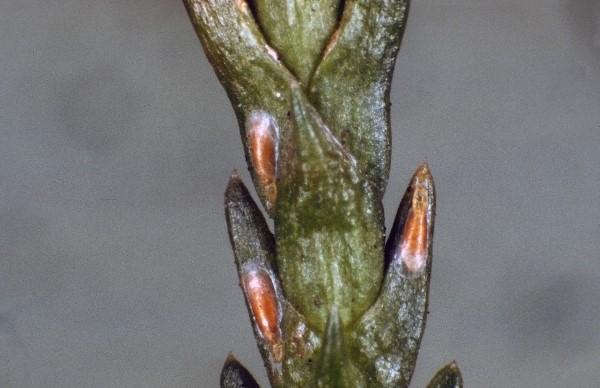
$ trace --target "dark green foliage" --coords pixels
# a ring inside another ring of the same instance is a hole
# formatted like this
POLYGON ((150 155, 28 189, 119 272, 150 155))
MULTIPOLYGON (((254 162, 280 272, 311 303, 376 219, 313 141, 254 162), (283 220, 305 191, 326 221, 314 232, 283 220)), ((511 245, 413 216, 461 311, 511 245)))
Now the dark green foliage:
POLYGON ((269 42, 277 52, 281 53, 282 62, 290 69, 303 84, 307 85, 316 67, 320 61, 321 55, 328 39, 336 27, 340 4, 339 0, 317 0, 283 1, 255 0, 257 18, 269 42))
MULTIPOLYGON (((247 268, 266 273, 272 279, 280 309, 283 308, 282 294, 276 274, 274 259, 275 255, 275 245, 273 237, 263 216, 238 175, 234 173, 231 177, 225 193, 225 201, 226 217, 231 244, 233 248, 236 264, 240 278, 240 284, 242 284, 242 275, 247 268)), ((281 365, 273 360, 271 349, 259 331, 254 315, 246 297, 246 302, 253 326, 255 337, 273 387, 281 383, 281 365)))
MULTIPOLYGON (((268 112, 278 124, 281 131, 288 131, 292 122, 288 119, 289 106, 290 84, 297 82, 293 76, 277 58, 275 53, 266 42, 246 2, 234 0, 184 0, 185 4, 193 24, 207 55, 232 102, 239 123, 247 159, 249 159, 249 151, 246 139, 245 128, 246 119, 252 112, 259 111, 268 112)), ((264 193, 259 190, 260 199, 265 203, 264 193)), ((256 175, 253 171, 253 178, 256 184, 256 175)))
POLYGON ((315 379, 317 387, 330 388, 341 388, 353 385, 353 381, 349 378, 348 373, 349 369, 347 368, 346 361, 347 354, 343 344, 343 339, 342 328, 338 311, 334 304, 331 309, 328 319, 326 329, 324 336, 324 341, 319 364, 319 368, 315 379))
POLYGON ((389 96, 393 69, 405 26, 409 0, 346 0, 338 31, 331 39, 327 50, 312 79, 308 89, 310 99, 338 138, 342 141, 359 162, 368 179, 372 182, 375 191, 382 196, 388 179, 391 153, 391 128, 389 115, 390 107, 389 96))
POLYGON ((353 157, 345 151, 298 89, 294 89, 292 99, 293 131, 284 140, 281 156, 280 194, 278 198, 275 224, 278 258, 282 282, 287 299, 304 315, 312 328, 322 331, 332 306, 337 304, 342 323, 346 325, 358 318, 375 301, 383 271, 383 218, 378 197, 374 195, 371 187, 361 174, 353 157))
MULTIPOLYGON (((206 53, 229 96, 238 119, 247 159, 257 191, 269 215, 274 218, 275 234, 271 233, 261 212, 237 175, 232 176, 225 195, 226 216, 240 280, 259 347, 272 387, 371 387, 386 388, 406 387, 411 381, 426 320, 430 279, 435 200, 433 180, 426 163, 418 168, 402 201, 385 246, 385 224, 381 201, 389 175, 390 155, 389 95, 393 70, 406 22, 408 0, 289 0, 274 2, 263 0, 183 0, 206 53)), ((228 359, 222 373, 222 388, 257 386, 249 374, 235 361, 228 359)), ((431 387, 462 387, 459 369, 451 365, 437 374, 431 387)))
POLYGON ((412 200, 413 186, 418 176, 429 175, 427 166, 423 165, 416 172, 400 204, 386 247, 388 264, 385 278, 379 297, 373 306, 358 322, 351 335, 352 343, 363 363, 372 367, 372 373, 383 387, 407 386, 411 379, 426 321, 431 265, 431 238, 433 234, 433 221, 435 210, 435 200, 433 182, 430 175, 426 182, 430 194, 427 202, 431 219, 427 233, 429 237, 427 264, 423 271, 415 276, 409 276, 402 270, 402 263, 389 256, 401 235, 412 200))

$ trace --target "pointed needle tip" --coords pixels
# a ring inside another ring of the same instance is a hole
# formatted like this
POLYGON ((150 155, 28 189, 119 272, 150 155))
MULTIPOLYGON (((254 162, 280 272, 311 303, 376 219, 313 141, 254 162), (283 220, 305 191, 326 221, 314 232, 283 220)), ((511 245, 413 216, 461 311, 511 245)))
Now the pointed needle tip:
POLYGON ((225 363, 226 364, 237 363, 239 362, 235 356, 233 352, 229 352, 226 358, 225 363))
POLYGON ((240 176, 238 175, 236 169, 231 174, 224 193, 226 208, 230 201, 238 202, 240 198, 243 198, 246 190, 245 186, 240 176))
POLYGON ((432 177, 430 169, 427 160, 424 160, 417 168, 414 175, 418 177, 430 179, 432 179, 432 177))

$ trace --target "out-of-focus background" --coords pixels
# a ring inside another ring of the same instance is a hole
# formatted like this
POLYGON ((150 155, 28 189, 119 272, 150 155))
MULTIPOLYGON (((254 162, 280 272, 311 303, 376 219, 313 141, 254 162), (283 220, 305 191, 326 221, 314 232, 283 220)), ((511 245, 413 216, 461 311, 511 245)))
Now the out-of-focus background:
MULTIPOLYGON (((221 364, 231 350, 266 384, 237 281, 222 209, 222 193, 231 169, 246 171, 236 121, 224 92, 206 60, 180 1, 0 0, 0 388, 132 387, 157 388, 217 387, 221 364)), ((429 320, 413 386, 422 387, 439 367, 454 359, 461 364, 467 387, 597 387, 600 383, 600 13, 598 0, 414 0, 393 83, 393 166, 384 206, 390 221, 414 167, 426 158, 435 176, 439 200, 429 320)))

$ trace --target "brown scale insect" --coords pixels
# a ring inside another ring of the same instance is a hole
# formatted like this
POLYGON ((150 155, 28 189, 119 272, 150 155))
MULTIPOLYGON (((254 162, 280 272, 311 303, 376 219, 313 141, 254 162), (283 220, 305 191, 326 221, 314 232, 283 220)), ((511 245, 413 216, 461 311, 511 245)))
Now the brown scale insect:
POLYGON ((428 259, 433 212, 433 180, 428 167, 425 162, 418 168, 413 177, 404 199, 409 207, 405 211, 405 216, 398 215, 392 234, 397 236, 391 247, 392 251, 392 260, 401 263, 403 273, 408 276, 417 276, 423 271, 427 264, 428 259), (401 225, 401 231, 395 228, 401 225))
POLYGON ((259 191, 265 200, 267 209, 271 213, 277 197, 276 177, 277 173, 276 168, 278 153, 278 130, 273 118, 270 114, 262 111, 254 111, 248 117, 246 123, 246 133, 252 167, 259 191))
POLYGON ((282 351, 280 325, 280 320, 281 314, 276 291, 270 276, 265 270, 253 266, 243 272, 241 277, 243 289, 255 323, 259 332, 270 348, 275 361, 280 362, 282 358, 282 351))

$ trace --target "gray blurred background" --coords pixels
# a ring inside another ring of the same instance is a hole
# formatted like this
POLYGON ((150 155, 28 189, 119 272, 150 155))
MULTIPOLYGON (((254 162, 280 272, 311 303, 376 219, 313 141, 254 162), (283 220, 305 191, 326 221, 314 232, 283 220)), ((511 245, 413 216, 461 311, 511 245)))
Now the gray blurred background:
MULTIPOLYGON (((0 388, 127 387, 216 387, 222 362, 232 350, 264 384, 266 380, 252 335, 237 280, 223 216, 222 193, 232 168, 246 172, 237 126, 229 102, 205 58, 180 1, 0 0, 0 388)), ((439 367, 455 358, 460 364, 468 387, 599 387, 600 378, 600 0, 414 0, 392 92, 394 140, 393 165, 385 203, 389 221, 415 166, 426 157, 436 178, 439 200, 429 321, 413 385, 421 388, 439 367)))

